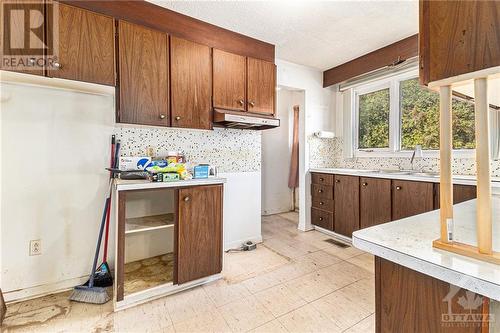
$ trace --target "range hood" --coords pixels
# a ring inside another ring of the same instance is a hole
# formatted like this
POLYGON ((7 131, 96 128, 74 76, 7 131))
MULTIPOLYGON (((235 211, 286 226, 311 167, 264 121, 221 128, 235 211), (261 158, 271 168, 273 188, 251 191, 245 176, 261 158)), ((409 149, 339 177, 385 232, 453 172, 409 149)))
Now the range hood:
POLYGON ((280 126, 280 120, 269 116, 270 117, 264 116, 247 114, 243 114, 239 112, 218 109, 214 109, 213 120, 214 126, 217 126, 229 128, 263 130, 278 127, 280 126))

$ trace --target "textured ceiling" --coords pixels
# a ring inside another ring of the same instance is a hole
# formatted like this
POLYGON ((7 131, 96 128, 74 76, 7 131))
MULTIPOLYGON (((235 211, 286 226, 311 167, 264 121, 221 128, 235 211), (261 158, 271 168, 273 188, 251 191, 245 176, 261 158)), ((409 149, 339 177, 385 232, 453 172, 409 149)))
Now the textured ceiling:
POLYGON ((276 45, 276 56, 281 59, 325 70, 412 35, 418 32, 418 1, 167 1, 149 0, 153 3, 224 28, 250 36, 276 45))

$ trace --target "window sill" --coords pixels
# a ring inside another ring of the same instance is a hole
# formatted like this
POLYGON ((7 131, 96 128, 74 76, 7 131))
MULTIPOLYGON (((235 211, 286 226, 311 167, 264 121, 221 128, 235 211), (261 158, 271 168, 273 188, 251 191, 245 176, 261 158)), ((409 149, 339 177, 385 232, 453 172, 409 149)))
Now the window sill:
MULTIPOLYGON (((399 151, 377 150, 370 151, 362 150, 354 150, 354 158, 411 158, 414 151, 399 151)), ((452 158, 475 158, 475 149, 466 149, 462 150, 453 150, 452 154, 452 158)), ((427 151, 423 150, 423 158, 439 158, 440 154, 439 150, 433 150, 427 151)))

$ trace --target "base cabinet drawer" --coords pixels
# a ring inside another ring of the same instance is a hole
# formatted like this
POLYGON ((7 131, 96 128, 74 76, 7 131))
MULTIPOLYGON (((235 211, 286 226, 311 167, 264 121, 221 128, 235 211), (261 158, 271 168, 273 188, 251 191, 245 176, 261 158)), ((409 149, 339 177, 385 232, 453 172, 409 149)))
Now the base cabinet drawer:
POLYGON ((312 200, 312 207, 315 208, 330 212, 333 212, 334 210, 334 201, 329 199, 325 199, 316 197, 313 197, 312 200))
POLYGON ((334 175, 332 174, 312 173, 311 178, 313 184, 328 185, 333 185, 334 181, 334 175))
POLYGON ((333 198, 333 186, 322 185, 318 184, 311 184, 311 194, 313 198, 319 198, 332 200, 333 198))
POLYGON ((312 224, 320 227, 325 229, 332 230, 333 232, 334 222, 333 213, 325 211, 318 209, 312 208, 311 211, 311 222, 312 224))

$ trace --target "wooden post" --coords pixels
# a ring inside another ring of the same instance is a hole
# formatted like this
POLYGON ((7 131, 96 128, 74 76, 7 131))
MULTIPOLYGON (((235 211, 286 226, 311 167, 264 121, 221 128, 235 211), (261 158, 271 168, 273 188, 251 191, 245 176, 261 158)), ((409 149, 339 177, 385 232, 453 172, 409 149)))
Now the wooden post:
POLYGON ((488 85, 486 78, 474 79, 475 105, 475 126, 476 148, 477 180, 477 227, 478 247, 479 253, 486 254, 492 254, 492 218, 490 164, 489 105, 488 107, 487 90, 488 85))
POLYGON ((452 172, 452 93, 451 86, 448 85, 440 87, 440 221, 441 227, 440 240, 444 243, 448 243, 448 229, 447 222, 449 219, 453 219, 453 195, 452 172))

